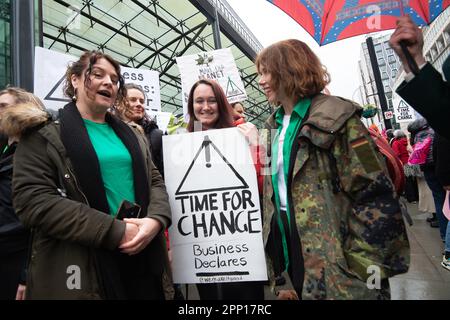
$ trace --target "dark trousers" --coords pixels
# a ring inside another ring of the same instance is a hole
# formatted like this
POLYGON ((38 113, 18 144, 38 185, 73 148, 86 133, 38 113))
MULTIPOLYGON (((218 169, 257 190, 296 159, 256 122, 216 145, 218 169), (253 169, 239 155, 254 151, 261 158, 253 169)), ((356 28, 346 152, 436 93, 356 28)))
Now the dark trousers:
POLYGON ((437 178, 435 172, 434 167, 429 168, 423 168, 424 175, 426 182, 432 192, 432 194, 434 201, 436 210, 436 214, 438 218, 440 230, 441 239, 445 241, 448 220, 447 220, 442 211, 445 200, 446 193, 441 184, 437 178))
POLYGON ((411 177, 406 177, 405 189, 404 193, 405 197, 409 203, 414 202, 419 200, 418 186, 416 177, 410 176, 411 177))
POLYGON ((9 253, 8 256, 4 256, 0 257, 0 300, 15 300, 16 295, 18 287, 20 280, 21 274, 25 265, 27 254, 27 250, 23 250, 18 252, 9 253))
POLYGON ((286 240, 289 259, 289 265, 287 271, 284 254, 284 249, 282 243, 282 236, 278 222, 275 213, 272 219, 271 226, 271 230, 266 247, 268 253, 272 260, 275 275, 279 275, 286 270, 288 273, 292 284, 299 298, 301 299, 303 290, 304 272, 304 262, 303 260, 301 244, 295 224, 293 221, 291 228, 289 226, 286 211, 281 211, 280 216, 283 227, 285 231, 286 240))
POLYGON ((197 288, 201 300, 264 300, 264 282, 258 281, 251 281, 247 282, 235 282, 221 283, 201 284, 197 284, 197 288))

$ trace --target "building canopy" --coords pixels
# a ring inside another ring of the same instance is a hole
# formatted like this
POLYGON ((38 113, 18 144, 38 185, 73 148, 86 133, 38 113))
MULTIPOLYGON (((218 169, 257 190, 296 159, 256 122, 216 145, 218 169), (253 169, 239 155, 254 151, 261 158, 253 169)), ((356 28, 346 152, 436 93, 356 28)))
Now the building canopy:
MULTIPOLYGON (((160 73, 161 96, 162 111, 182 114, 181 81, 175 58, 179 56, 194 54, 204 51, 215 50, 212 21, 210 14, 199 5, 200 1, 177 0, 151 1, 129 0, 74 0, 69 2, 62 0, 42 0, 42 44, 44 48, 79 56, 86 50, 101 50, 112 56, 124 66, 155 70, 160 73)), ((260 128, 271 110, 262 91, 258 86, 256 68, 254 64, 255 52, 245 52, 241 48, 249 47, 242 38, 237 39, 220 32, 221 47, 231 49, 245 86, 248 98, 245 102, 247 119, 260 128)), ((219 12, 221 29, 234 27, 223 13, 219 12)))

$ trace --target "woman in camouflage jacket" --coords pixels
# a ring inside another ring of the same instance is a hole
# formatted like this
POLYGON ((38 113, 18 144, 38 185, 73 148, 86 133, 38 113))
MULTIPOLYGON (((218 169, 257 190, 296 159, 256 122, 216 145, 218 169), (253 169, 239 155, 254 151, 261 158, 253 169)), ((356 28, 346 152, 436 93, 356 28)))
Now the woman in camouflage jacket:
POLYGON ((271 143, 267 149, 271 162, 271 168, 267 168, 264 190, 264 237, 270 276, 287 270, 297 296, 302 299, 372 299, 389 298, 388 277, 408 271, 409 261, 409 245, 399 203, 384 162, 369 134, 359 118, 360 108, 350 101, 337 97, 324 95, 320 93, 329 82, 329 76, 317 57, 303 42, 296 40, 287 40, 275 44, 262 51, 256 61, 261 85, 270 103, 282 106, 266 121, 271 143))

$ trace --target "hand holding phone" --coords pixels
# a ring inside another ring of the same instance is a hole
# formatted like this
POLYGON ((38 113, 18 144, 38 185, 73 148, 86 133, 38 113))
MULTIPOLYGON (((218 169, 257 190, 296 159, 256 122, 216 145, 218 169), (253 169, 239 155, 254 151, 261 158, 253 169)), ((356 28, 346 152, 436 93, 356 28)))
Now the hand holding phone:
POLYGON ((126 218, 138 218, 141 210, 141 208, 138 204, 125 200, 123 200, 117 212, 116 218, 120 220, 122 220, 126 218))

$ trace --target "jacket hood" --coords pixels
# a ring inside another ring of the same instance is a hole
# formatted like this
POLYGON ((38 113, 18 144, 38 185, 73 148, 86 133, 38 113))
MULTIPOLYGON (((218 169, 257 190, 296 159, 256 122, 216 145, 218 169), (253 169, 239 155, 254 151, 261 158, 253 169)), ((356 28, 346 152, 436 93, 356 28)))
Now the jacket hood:
POLYGON ((24 103, 11 106, 7 108, 2 112, 0 122, 0 126, 4 134, 5 134, 9 137, 20 137, 28 131, 32 129, 40 126, 52 119, 52 115, 38 105, 31 103, 24 103))
MULTIPOLYGON (((299 136, 308 138, 311 142, 319 147, 327 149, 331 145, 334 140, 334 134, 341 129, 349 118, 356 114, 360 115, 363 109, 357 104, 352 101, 340 97, 321 94, 317 94, 312 100, 311 105, 307 113, 306 118, 300 130, 299 136)), ((267 121, 267 125, 271 128, 276 128, 275 116, 276 110, 267 121)))

